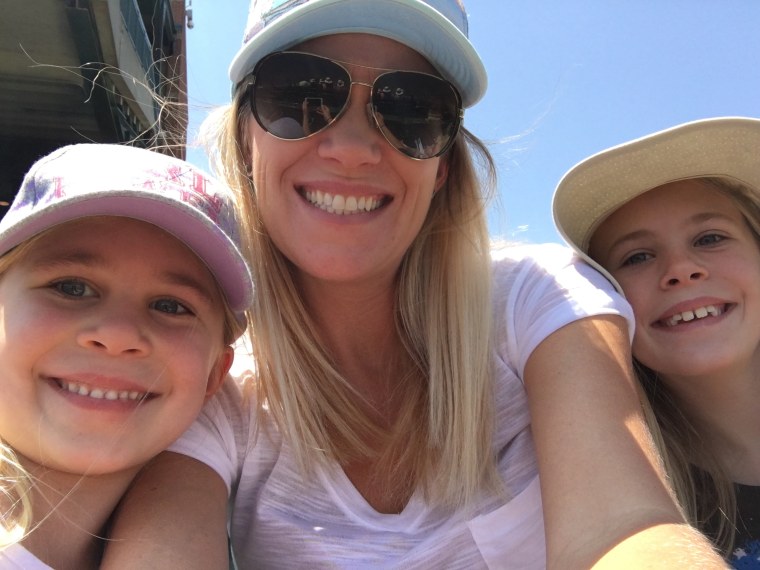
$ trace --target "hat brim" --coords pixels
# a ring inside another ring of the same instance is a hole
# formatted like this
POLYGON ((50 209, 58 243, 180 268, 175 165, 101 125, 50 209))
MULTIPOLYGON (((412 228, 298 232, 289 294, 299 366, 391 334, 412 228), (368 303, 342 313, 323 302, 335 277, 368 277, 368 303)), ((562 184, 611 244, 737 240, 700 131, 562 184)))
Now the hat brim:
POLYGON ((251 304, 251 292, 243 285, 250 282, 250 275, 244 260, 232 242, 212 220, 203 220, 193 208, 170 198, 139 190, 128 190, 118 191, 110 190, 106 192, 92 192, 59 199, 55 205, 29 214, 0 235, 0 251, 5 252, 47 229, 72 220, 94 216, 115 216, 132 218, 152 224, 166 231, 180 240, 196 254, 208 267, 219 283, 231 310, 244 320, 242 314, 251 304))
POLYGON ((675 181, 700 177, 716 177, 731 178, 760 192, 760 119, 741 117, 721 117, 690 122, 637 139, 603 151, 580 162, 570 169, 559 182, 553 197, 553 214, 556 227, 564 239, 587 258, 591 237, 601 223, 625 203, 654 188, 675 181))
POLYGON ((241 48, 233 59, 229 69, 229 76, 234 85, 240 83, 262 57, 315 37, 344 33, 363 33, 381 36, 400 42, 423 55, 445 78, 453 83, 460 92, 465 107, 473 106, 484 94, 488 83, 485 68, 477 52, 464 34, 443 15, 426 4, 417 0, 312 0, 289 10, 287 14, 269 23, 241 48))

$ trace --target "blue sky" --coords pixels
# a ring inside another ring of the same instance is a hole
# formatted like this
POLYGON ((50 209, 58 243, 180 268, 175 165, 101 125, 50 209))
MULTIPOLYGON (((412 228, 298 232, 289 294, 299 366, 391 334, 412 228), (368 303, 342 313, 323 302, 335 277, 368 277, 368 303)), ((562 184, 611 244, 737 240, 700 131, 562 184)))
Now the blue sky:
MULTIPOLYGON (((470 38, 484 60, 489 76, 489 90, 483 100, 465 113, 465 125, 488 144, 499 170, 499 196, 488 211, 491 234, 528 242, 560 241, 551 218, 550 204, 553 190, 563 173, 580 160, 607 147, 690 120, 721 115, 760 116, 760 0, 464 0, 470 17, 470 38)), ((249 4, 244 0, 193 0, 194 28, 188 31, 188 67, 191 138, 210 108, 229 101, 230 91, 227 68, 242 39, 249 4)), ((202 150, 190 149, 187 159, 205 168, 207 164, 202 150)))

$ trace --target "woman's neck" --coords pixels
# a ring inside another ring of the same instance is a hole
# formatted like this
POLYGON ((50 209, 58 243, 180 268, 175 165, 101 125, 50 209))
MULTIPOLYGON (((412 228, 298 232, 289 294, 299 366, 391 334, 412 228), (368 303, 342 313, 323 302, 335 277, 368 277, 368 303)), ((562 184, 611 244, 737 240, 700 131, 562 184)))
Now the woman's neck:
POLYGON ((393 283, 383 285, 366 286, 337 285, 319 286, 309 285, 303 288, 305 302, 322 340, 326 345, 343 375, 361 392, 366 388, 374 387, 386 377, 394 363, 405 361, 405 352, 398 335, 394 318, 395 294, 393 283))
POLYGON ((55 471, 38 466, 24 464, 32 479, 32 498, 33 520, 30 532, 20 544, 44 562, 58 570, 95 568, 99 567, 108 519, 139 468, 113 474, 94 476, 85 476, 55 471))

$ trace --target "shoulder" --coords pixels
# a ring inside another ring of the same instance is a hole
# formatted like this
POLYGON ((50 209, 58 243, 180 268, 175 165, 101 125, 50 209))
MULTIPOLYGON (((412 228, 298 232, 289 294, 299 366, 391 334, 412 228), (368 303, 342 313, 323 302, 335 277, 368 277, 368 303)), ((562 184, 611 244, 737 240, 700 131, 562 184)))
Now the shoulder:
POLYGON ((634 323, 633 315, 629 305, 606 278, 584 262, 570 248, 557 244, 502 246, 493 250, 493 313, 495 317, 495 337, 499 353, 506 362, 510 362, 520 378, 530 354, 547 337, 567 324, 584 318, 602 315, 620 315, 626 318, 632 336, 634 323))
POLYGON ((557 295, 571 301, 580 298, 593 297, 614 305, 625 303, 609 281, 592 267, 587 264, 570 248, 559 244, 548 243, 543 244, 509 245, 497 245, 491 251, 494 293, 495 297, 513 296, 521 292, 533 299, 543 295, 557 295))

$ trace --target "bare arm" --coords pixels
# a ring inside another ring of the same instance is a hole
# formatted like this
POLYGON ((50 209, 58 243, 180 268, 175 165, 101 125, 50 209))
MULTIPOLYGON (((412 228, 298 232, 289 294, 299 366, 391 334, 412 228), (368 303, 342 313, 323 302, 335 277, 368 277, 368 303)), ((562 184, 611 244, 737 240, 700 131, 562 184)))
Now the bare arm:
POLYGON ((622 568, 727 568, 707 540, 687 525, 668 486, 640 409, 635 379, 631 370, 628 338, 624 320, 616 316, 584 318, 558 330, 540 344, 530 357, 526 367, 525 378, 539 463, 547 537, 547 560, 549 569, 622 568))
POLYGON ((106 570, 155 568, 170 569, 229 569, 227 542, 227 491, 224 482, 211 468, 192 458, 165 451, 155 458, 138 476, 115 513, 113 525, 101 568, 106 570))

